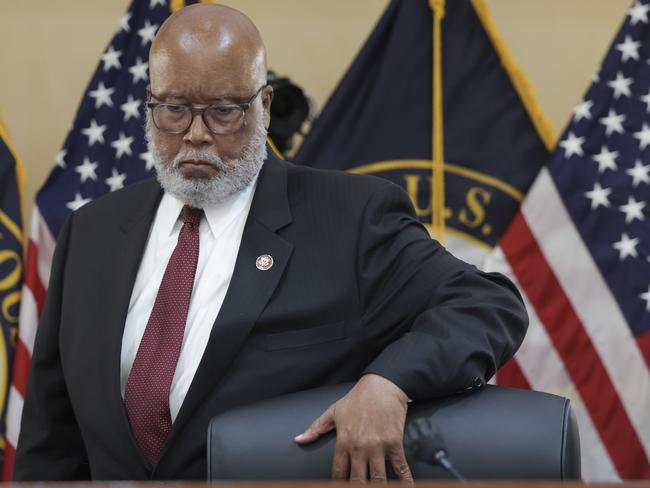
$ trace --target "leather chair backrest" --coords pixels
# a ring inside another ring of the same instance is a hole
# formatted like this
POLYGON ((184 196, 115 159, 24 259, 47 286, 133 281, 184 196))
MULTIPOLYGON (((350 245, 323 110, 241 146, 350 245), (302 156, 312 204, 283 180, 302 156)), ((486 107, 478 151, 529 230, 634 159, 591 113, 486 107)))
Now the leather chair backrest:
MULTIPOLYGON (((425 402, 411 403, 407 417, 405 444, 407 458, 415 479, 449 479, 450 475, 441 467, 421 460, 414 450, 415 441, 408 436, 414 425, 422 425, 423 418, 443 439, 449 458, 458 472, 468 479, 557 480, 580 480, 580 450, 578 430, 568 399, 545 393, 490 386, 476 392, 425 402)), ((213 418, 209 425, 207 442, 208 480, 308 480, 329 479, 335 439, 334 433, 330 433, 309 446, 301 447, 293 441, 294 436, 300 433, 331 404, 346 394, 353 384, 341 384, 292 394, 231 410, 213 418)))

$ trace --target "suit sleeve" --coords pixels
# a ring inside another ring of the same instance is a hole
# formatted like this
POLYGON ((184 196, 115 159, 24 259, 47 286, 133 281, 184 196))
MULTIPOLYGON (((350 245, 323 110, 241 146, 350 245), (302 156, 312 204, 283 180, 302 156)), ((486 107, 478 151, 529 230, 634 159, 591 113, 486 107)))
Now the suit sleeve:
POLYGON ((61 230, 53 260, 50 282, 36 337, 23 412, 14 470, 14 480, 19 481, 78 480, 91 479, 84 445, 69 398, 61 362, 59 344, 59 334, 61 310, 61 302, 64 286, 65 266, 72 216, 66 222, 61 230))
POLYGON ((513 355, 523 340, 528 324, 528 317, 517 289, 506 277, 497 273, 486 273, 454 257, 433 239, 416 219, 408 196, 396 185, 388 184, 368 200, 360 226, 358 241, 358 279, 364 326, 373 343, 387 344, 363 373, 378 374, 394 382, 412 399, 423 399, 447 395, 480 387, 513 355))

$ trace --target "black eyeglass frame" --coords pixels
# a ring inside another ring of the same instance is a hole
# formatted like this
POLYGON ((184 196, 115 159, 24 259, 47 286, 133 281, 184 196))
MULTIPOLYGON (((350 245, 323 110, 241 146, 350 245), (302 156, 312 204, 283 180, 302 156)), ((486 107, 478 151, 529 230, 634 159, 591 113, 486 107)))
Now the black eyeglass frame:
MULTIPOLYGON (((147 101, 146 106, 152 111, 152 120, 157 129, 163 132, 176 135, 185 133, 191 126, 196 114, 200 113, 204 124, 209 131, 216 135, 231 135, 243 130, 246 125, 246 113, 252 104, 254 100, 268 84, 264 84, 246 101, 241 103, 219 104, 211 104, 203 108, 197 108, 182 104, 175 104, 147 101), (216 132, 211 129, 205 118, 205 111, 212 108, 223 109, 232 109, 242 111, 242 122, 241 127, 232 132, 216 132), (157 107, 172 107, 181 108, 191 113, 191 117, 186 128, 179 131, 172 131, 160 128, 156 122, 153 111, 157 107)), ((149 96, 152 96, 150 92, 149 96)))

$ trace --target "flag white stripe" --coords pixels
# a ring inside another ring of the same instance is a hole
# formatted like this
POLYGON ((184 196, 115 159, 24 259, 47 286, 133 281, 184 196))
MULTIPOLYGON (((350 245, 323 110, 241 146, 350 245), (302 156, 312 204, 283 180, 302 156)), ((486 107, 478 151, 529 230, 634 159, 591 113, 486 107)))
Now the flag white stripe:
POLYGON ((18 335, 28 351, 31 357, 33 350, 38 321, 38 309, 37 304, 31 289, 27 286, 23 285, 22 289, 20 309, 20 325, 18 328, 18 335))
POLYGON ((23 406, 23 397, 12 385, 9 392, 6 422, 6 439, 13 447, 17 446, 20 429, 20 424, 23 406))
POLYGON ((545 167, 539 174, 522 205, 522 212, 549 265, 553 270, 565 294, 575 310, 592 342, 635 429, 647 456, 650 452, 650 374, 636 342, 621 311, 567 212, 548 171, 545 167))
POLYGON ((547 332, 543 324, 537 315, 523 288, 517 281, 500 247, 496 247, 486 262, 486 270, 500 272, 510 277, 521 292, 530 318, 530 325, 525 339, 515 357, 523 373, 532 389, 556 394, 570 399, 572 408, 577 419, 582 450, 582 478, 586 481, 606 481, 613 482, 621 480, 581 398, 547 332))
POLYGON ((38 206, 36 204, 33 209, 30 226, 30 237, 37 246, 38 250, 37 257, 37 263, 38 275, 44 288, 47 289, 49 282, 52 260, 56 244, 56 241, 52 235, 46 223, 40 213, 38 206))

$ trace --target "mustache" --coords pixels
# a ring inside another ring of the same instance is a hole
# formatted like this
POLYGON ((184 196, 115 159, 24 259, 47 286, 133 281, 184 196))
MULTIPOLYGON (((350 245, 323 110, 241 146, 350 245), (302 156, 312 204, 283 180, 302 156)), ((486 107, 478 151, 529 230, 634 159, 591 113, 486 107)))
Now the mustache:
POLYGON ((178 168, 181 162, 187 160, 200 160, 208 163, 218 169, 222 169, 225 167, 225 163, 222 158, 215 154, 207 151, 192 149, 185 149, 175 156, 172 162, 172 168, 178 168))

